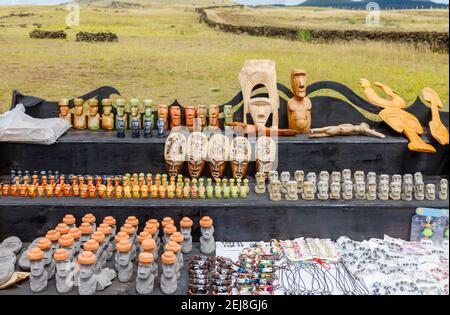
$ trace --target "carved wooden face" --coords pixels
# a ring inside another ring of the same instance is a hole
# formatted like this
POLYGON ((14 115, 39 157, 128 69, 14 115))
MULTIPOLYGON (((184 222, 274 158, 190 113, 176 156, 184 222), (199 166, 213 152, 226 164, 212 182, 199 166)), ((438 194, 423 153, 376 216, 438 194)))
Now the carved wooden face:
POLYGON ((4 196, 8 196, 9 194, 10 186, 6 184, 4 186, 3 184, 2 191, 2 195, 4 196))
POLYGON ((236 179, 241 179, 246 177, 250 159, 251 155, 251 147, 249 142, 246 138, 242 137, 237 137, 231 142, 230 149, 231 164, 233 176, 236 179))
POLYGON ((164 152, 165 158, 165 163, 167 171, 170 177, 176 177, 182 170, 186 155, 186 138, 183 134, 179 133, 171 133, 167 139, 164 152))
POLYGON ((213 178, 221 178, 225 169, 226 165, 226 161, 228 157, 229 147, 229 142, 228 138, 220 134, 214 134, 209 141, 208 146, 209 167, 211 174, 213 178))
POLYGON ((271 171, 276 157, 276 146, 274 140, 269 137, 259 137, 257 141, 255 149, 256 153, 256 167, 258 172, 262 172, 267 173, 271 171))
POLYGON ((251 99, 249 103, 249 111, 255 125, 258 126, 265 126, 269 117, 272 112, 272 106, 269 100, 270 99, 261 98, 257 98, 255 99, 251 99))
POLYGON ((97 115, 98 111, 98 106, 96 105, 90 105, 89 108, 89 114, 90 116, 94 116, 97 115))
POLYGON ((174 127, 180 126, 181 124, 181 110, 179 106, 173 106, 171 107, 170 108, 170 121, 171 129, 174 127))
POLYGON ((296 71, 292 72, 291 77, 291 83, 293 92, 296 97, 302 98, 306 97, 306 88, 307 84, 306 79, 306 72, 299 70, 300 71, 296 71))
POLYGON ((208 148, 208 141, 207 136, 199 132, 194 132, 189 136, 188 141, 187 156, 188 154, 188 169, 189 173, 192 178, 199 178, 201 175, 205 167, 208 148))
POLYGON ((265 173, 261 172, 257 172, 255 176, 256 182, 259 187, 264 187, 265 185, 265 180, 266 178, 265 173))

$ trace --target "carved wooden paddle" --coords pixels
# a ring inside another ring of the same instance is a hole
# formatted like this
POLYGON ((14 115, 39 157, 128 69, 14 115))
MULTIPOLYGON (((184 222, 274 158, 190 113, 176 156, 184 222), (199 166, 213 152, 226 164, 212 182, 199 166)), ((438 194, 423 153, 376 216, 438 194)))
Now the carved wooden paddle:
POLYGON ((439 96, 432 88, 427 87, 423 89, 423 97, 425 101, 429 102, 432 114, 432 119, 429 124, 430 130, 432 135, 441 145, 445 145, 449 144, 449 133, 447 129, 440 119, 439 110, 443 105, 439 96))

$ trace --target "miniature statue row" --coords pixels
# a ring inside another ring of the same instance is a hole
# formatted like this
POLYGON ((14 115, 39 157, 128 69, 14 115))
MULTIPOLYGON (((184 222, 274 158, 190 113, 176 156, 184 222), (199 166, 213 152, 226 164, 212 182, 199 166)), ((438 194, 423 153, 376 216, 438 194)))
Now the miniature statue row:
POLYGON ((0 196, 40 198, 67 197, 94 198, 139 199, 157 198, 164 199, 212 199, 247 198, 249 191, 249 179, 215 179, 213 184, 212 178, 195 178, 191 180, 180 175, 170 178, 165 174, 157 174, 154 179, 152 174, 142 174, 138 174, 110 177, 112 176, 81 176, 71 175, 67 181, 64 174, 58 177, 51 175, 49 180, 45 175, 40 178, 36 175, 32 176, 31 183, 27 175, 21 179, 17 176, 12 180, 12 184, 0 184, 0 196))
MULTIPOLYGON (((136 290, 138 294, 152 294, 154 287, 154 281, 158 274, 158 266, 157 262, 160 256, 162 271, 160 281, 160 290, 166 294, 174 294, 178 289, 178 281, 183 263, 183 254, 189 253, 192 248, 191 228, 194 222, 186 216, 180 222, 180 232, 178 232, 171 217, 165 217, 161 223, 164 233, 162 241, 159 237, 159 222, 153 218, 147 221, 144 229, 138 234, 139 221, 134 215, 127 218, 124 225, 117 231, 116 220, 110 216, 104 218, 103 223, 97 226, 95 216, 89 213, 83 217, 81 226, 77 229, 75 217, 67 214, 54 230, 49 230, 45 237, 36 239, 20 257, 19 264, 22 269, 30 270, 30 287, 32 292, 41 292, 47 288, 48 280, 55 276, 57 293, 68 293, 76 286, 80 295, 91 295, 108 287, 117 276, 118 280, 123 283, 131 282, 133 275, 133 262, 137 260, 138 267, 136 274, 136 290), (114 258, 114 270, 106 267, 109 261, 114 258)), ((210 255, 215 254, 215 248, 213 220, 205 215, 199 222, 202 235, 200 239, 200 249, 203 254, 210 255)))
MULTIPOLYGON (((205 133, 195 132, 191 133, 187 138, 183 133, 177 132, 172 132, 167 139, 165 144, 164 155, 167 173, 171 176, 176 176, 181 173, 186 161, 189 173, 192 178, 200 178, 208 161, 209 169, 210 173, 213 178, 222 178, 226 168, 227 161, 230 161, 233 179, 242 179, 246 177, 250 160, 252 156, 252 147, 248 139, 244 137, 237 137, 231 140, 223 134, 214 134, 208 139, 205 133)), ((276 148, 275 141, 269 137, 262 136, 257 139, 255 147, 256 167, 259 171, 266 173, 271 170, 273 164, 276 158, 276 148)))
MULTIPOLYGON (((278 180, 278 172, 274 171, 268 172, 269 183, 266 189, 266 178, 264 173, 257 173, 255 177, 256 179, 255 192, 258 194, 264 194, 267 190, 272 201, 278 201, 282 199, 282 195, 285 194, 285 200, 299 200, 299 194, 302 200, 313 200, 317 197, 320 200, 350 200, 354 199, 363 200, 403 200, 408 201, 413 200, 422 200, 426 199, 431 201, 436 199, 436 189, 433 183, 424 184, 422 173, 400 175, 398 174, 390 176, 386 174, 380 175, 378 179, 376 172, 369 172, 366 177, 363 171, 355 171, 353 178, 351 170, 346 169, 341 172, 332 172, 331 175, 326 171, 320 171, 318 181, 317 176, 314 172, 307 173, 305 179, 305 172, 300 170, 294 172, 294 180, 291 180, 291 174, 288 172, 282 172, 278 180)), ((438 199, 444 200, 448 199, 448 179, 440 179, 438 199)))

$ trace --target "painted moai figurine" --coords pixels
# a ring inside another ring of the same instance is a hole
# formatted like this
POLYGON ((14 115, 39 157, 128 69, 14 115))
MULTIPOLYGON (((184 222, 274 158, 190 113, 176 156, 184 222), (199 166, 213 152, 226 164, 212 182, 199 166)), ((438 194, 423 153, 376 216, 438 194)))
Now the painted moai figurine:
POLYGON ((47 273, 45 269, 44 252, 37 247, 34 247, 28 251, 27 257, 30 262, 30 288, 32 292, 36 293, 41 292, 46 289, 48 280, 47 273))
POLYGON ((72 119, 69 106, 69 100, 65 98, 64 98, 59 101, 59 110, 60 110, 59 114, 59 118, 63 119, 64 120, 71 125, 72 125, 72 119))
POLYGON ((288 100, 288 125, 290 129, 296 130, 303 134, 310 132, 311 122, 311 114, 312 104, 310 99, 306 95, 306 71, 301 69, 297 69, 292 71, 291 76, 291 83, 294 96, 288 100))
POLYGON ((74 241, 73 246, 73 255, 75 256, 80 252, 81 246, 81 239, 80 241, 81 235, 81 231, 79 228, 75 227, 69 230, 69 233, 72 237, 74 241))
POLYGON ((63 219, 62 221, 67 225, 70 229, 76 227, 76 219, 73 215, 69 214, 66 214, 63 219))
POLYGON ((106 223, 101 223, 98 228, 98 231, 102 232, 105 236, 104 245, 104 250, 106 258, 105 264, 113 255, 114 249, 114 246, 112 234, 112 228, 106 223))
POLYGON ((188 105, 184 107, 185 111, 185 125, 187 129, 191 132, 193 132, 195 127, 195 122, 196 110, 194 106, 188 105))
POLYGON ((174 224, 170 223, 164 227, 164 230, 163 243, 166 244, 170 241, 170 236, 177 231, 176 226, 175 228, 174 224))
POLYGON ((151 294, 154 289, 154 275, 152 272, 151 267, 153 263, 154 259, 152 253, 141 252, 139 255, 139 262, 137 271, 136 282, 136 290, 139 294, 144 295, 151 294))
POLYGON ((164 104, 160 104, 158 107, 158 117, 156 125, 157 125, 157 131, 158 137, 163 138, 165 135, 165 131, 168 130, 169 125, 168 124, 168 106, 164 104))
POLYGON ((187 217, 183 217, 181 221, 180 222, 180 231, 183 235, 184 239, 182 243, 181 251, 185 254, 187 254, 191 252, 192 248, 192 239, 191 230, 193 223, 191 219, 187 217))
POLYGON ((141 120, 141 116, 139 110, 139 100, 135 98, 131 99, 130 100, 130 109, 129 124, 131 131, 132 137, 135 138, 139 138, 140 136, 141 120))
POLYGON ((180 232, 176 232, 171 235, 170 240, 172 242, 176 242, 180 247, 178 251, 177 251, 172 248, 168 249, 169 250, 173 251, 177 256, 177 259, 179 266, 180 271, 184 264, 183 253, 181 250, 182 246, 184 242, 184 237, 182 233, 180 232))
POLYGON ((47 275, 48 279, 52 279, 56 271, 55 266, 52 255, 53 255, 52 246, 52 245, 51 241, 46 238, 42 238, 38 243, 38 246, 41 251, 43 251, 44 255, 44 262, 45 270, 47 271, 47 275))
POLYGON ((91 213, 87 213, 89 214, 85 214, 82 218, 82 223, 89 223, 91 226, 92 227, 92 231, 95 231, 97 227, 96 224, 96 220, 95 216, 91 213))
POLYGON ((157 266, 155 256, 156 258, 159 253, 159 252, 156 246, 156 242, 152 238, 150 239, 146 239, 142 242, 141 247, 141 252, 149 253, 153 255, 154 262, 152 264, 151 268, 153 273, 155 277, 158 275, 158 264, 157 266))
POLYGON ((213 221, 210 217, 206 216, 200 220, 201 233, 202 235, 200 238, 200 249, 203 254, 209 255, 214 253, 215 251, 215 247, 214 230, 213 221))
POLYGON ((168 251, 161 254, 162 269, 162 273, 160 281, 160 285, 161 291, 165 294, 173 294, 177 291, 178 287, 176 271, 176 264, 177 260, 176 255, 172 252, 168 251))
POLYGON ((116 112, 115 125, 117 132, 117 137, 120 138, 124 138, 125 136, 125 130, 127 129, 128 125, 128 121, 127 114, 125 110, 125 100, 123 99, 117 99, 116 102, 116 112))
POLYGON ((116 245, 117 252, 116 255, 116 265, 118 269, 118 278, 120 282, 125 283, 131 280, 133 270, 133 266, 131 260, 131 253, 132 245, 130 241, 126 239, 121 239, 116 245))
POLYGON ((74 116, 73 123, 74 129, 86 129, 87 125, 86 120, 86 115, 84 111, 84 101, 85 100, 78 98, 74 100, 74 116))
POLYGON ((52 256, 58 247, 58 241, 60 237, 60 233, 58 231, 54 230, 49 230, 44 237, 51 241, 51 244, 52 256))
POLYGON ((95 254, 89 251, 84 251, 78 255, 79 273, 79 280, 78 289, 79 295, 94 295, 97 290, 97 278, 95 275, 95 267, 97 260, 97 258, 95 254))
POLYGON ((233 121, 234 113, 233 106, 231 105, 224 105, 223 109, 224 123, 224 127, 229 127, 232 125, 233 121))
POLYGON ((98 100, 96 99, 92 99, 88 101, 89 107, 88 119, 87 121, 88 129, 92 131, 96 131, 100 129, 100 115, 98 112, 98 100))
POLYGON ((102 129, 106 131, 111 131, 114 129, 115 121, 111 99, 106 99, 106 98, 102 100, 102 129))
POLYGON ((69 253, 66 249, 60 248, 54 253, 53 257, 56 263, 56 288, 59 293, 67 293, 73 290, 74 282, 74 266, 71 258, 69 253))
POLYGON ((144 102, 144 111, 143 122, 144 136, 145 138, 149 138, 153 137, 154 121, 154 116, 152 108, 153 102, 152 100, 148 99, 144 99, 143 104, 144 102))
POLYGON ((127 223, 126 223, 120 228, 121 232, 124 232, 128 234, 129 238, 129 240, 132 246, 130 250, 130 255, 131 261, 134 261, 137 257, 137 247, 135 242, 136 238, 136 230, 131 224, 127 223))
POLYGON ((106 216, 103 220, 103 224, 104 223, 108 224, 111 228, 111 236, 114 238, 116 235, 117 229, 116 225, 116 221, 114 217, 110 216, 106 216))

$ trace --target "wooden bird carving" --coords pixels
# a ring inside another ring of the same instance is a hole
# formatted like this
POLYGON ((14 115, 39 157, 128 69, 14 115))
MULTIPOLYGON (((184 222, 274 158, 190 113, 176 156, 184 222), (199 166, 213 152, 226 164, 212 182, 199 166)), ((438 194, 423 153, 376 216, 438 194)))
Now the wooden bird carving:
POLYGON ((442 145, 449 145, 449 133, 447 129, 440 119, 439 110, 443 105, 439 96, 432 88, 427 87, 423 89, 422 95, 425 101, 430 103, 430 106, 432 114, 432 119, 429 124, 430 130, 433 137, 442 145))
POLYGON ((406 106, 405 101, 393 90, 387 86, 379 82, 373 84, 379 88, 390 98, 388 99, 380 97, 367 79, 361 79, 360 84, 363 89, 363 93, 367 100, 377 106, 384 109, 380 111, 379 115, 383 120, 387 124, 398 133, 404 133, 409 140, 408 148, 412 151, 424 152, 428 152, 432 153, 436 152, 434 147, 422 140, 420 136, 424 131, 418 119, 413 115, 403 110, 406 106))

